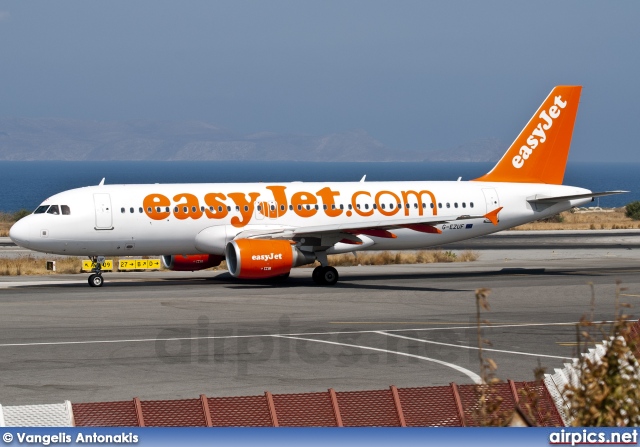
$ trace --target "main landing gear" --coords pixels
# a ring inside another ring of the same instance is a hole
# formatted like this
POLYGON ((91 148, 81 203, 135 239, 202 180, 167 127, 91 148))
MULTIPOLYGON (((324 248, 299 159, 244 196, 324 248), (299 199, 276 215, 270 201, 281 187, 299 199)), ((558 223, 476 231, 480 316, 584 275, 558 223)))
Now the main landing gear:
POLYGON ((339 279, 339 275, 337 271, 334 267, 328 266, 318 266, 313 270, 312 277, 314 282, 318 285, 335 285, 339 279))
POLYGON ((93 273, 89 276, 88 281, 89 286, 94 287, 102 287, 104 280, 102 276, 101 264, 105 259, 101 257, 95 258, 97 257, 91 257, 92 265, 92 271, 93 273))

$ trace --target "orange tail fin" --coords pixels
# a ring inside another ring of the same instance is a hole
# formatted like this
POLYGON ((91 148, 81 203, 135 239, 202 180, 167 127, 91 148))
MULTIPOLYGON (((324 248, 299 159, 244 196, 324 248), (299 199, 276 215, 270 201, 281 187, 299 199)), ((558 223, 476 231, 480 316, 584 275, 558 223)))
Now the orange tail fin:
POLYGON ((490 172, 475 181, 562 184, 582 87, 578 86, 557 86, 551 92, 513 143, 502 158, 490 172))

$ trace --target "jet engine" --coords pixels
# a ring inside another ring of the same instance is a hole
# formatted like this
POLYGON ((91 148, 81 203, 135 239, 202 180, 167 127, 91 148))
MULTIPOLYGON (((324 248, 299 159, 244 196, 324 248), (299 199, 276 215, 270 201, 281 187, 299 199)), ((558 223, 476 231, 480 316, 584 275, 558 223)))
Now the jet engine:
POLYGON ((199 254, 197 255, 168 255, 162 256, 162 262, 166 268, 175 271, 193 271, 205 269, 212 267, 218 266, 224 258, 224 256, 204 254, 199 254))
POLYGON ((244 239, 239 239, 228 243, 225 250, 228 269, 233 277, 245 279, 257 279, 274 277, 288 274, 292 267, 311 263, 315 261, 315 255, 311 253, 305 253, 301 251, 294 245, 288 241, 278 240, 244 239))

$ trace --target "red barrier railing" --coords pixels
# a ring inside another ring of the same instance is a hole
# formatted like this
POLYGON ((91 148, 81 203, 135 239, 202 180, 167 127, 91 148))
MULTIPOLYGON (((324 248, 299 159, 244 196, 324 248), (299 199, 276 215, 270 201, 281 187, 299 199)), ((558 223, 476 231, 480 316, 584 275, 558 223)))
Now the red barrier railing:
MULTIPOLYGON (((449 386, 410 388, 397 388, 393 386, 386 390, 338 392, 331 389, 327 392, 294 394, 272 394, 268 392, 261 396, 219 397, 208 397, 201 395, 199 399, 189 399, 154 401, 141 401, 137 398, 132 401, 72 404, 76 426, 158 426, 219 427, 236 426, 249 427, 308 426, 343 427, 386 426, 394 427, 429 426, 479 426, 479 392, 476 385, 457 385, 453 383, 449 386)), ((502 399, 499 411, 506 413, 515 409, 517 405, 528 410, 537 426, 562 426, 562 420, 545 386, 539 382, 508 382, 488 386, 487 393, 491 396, 498 396, 502 399)))

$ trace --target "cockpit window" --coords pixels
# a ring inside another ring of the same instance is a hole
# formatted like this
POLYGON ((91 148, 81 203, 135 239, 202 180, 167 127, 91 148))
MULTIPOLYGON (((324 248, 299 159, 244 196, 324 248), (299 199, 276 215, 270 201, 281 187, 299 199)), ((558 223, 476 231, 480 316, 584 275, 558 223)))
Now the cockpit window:
POLYGON ((41 214, 46 212, 49 207, 49 205, 40 205, 34 212, 34 214, 41 214))
POLYGON ((50 206, 47 212, 49 214, 59 215, 60 213, 58 205, 53 205, 51 206, 50 206))
POLYGON ((65 205, 61 205, 61 211, 63 215, 71 215, 69 206, 65 205))

